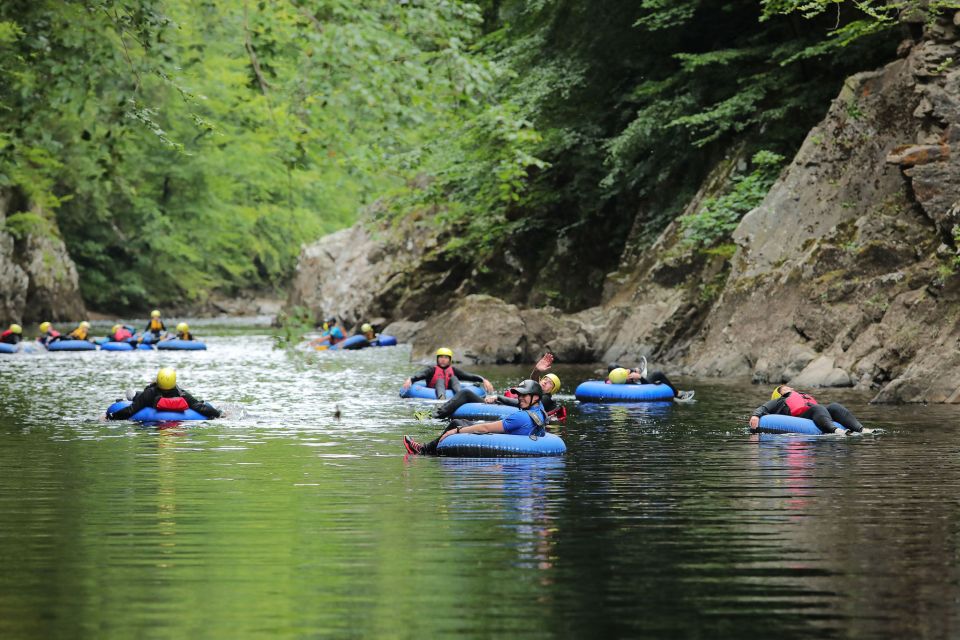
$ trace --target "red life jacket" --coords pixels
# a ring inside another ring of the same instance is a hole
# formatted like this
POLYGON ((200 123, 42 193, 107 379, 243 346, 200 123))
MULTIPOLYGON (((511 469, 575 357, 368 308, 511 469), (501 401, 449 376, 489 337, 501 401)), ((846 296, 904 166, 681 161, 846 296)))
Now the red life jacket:
POLYGON ((46 335, 50 337, 51 338, 56 338, 60 337, 61 334, 57 331, 53 329, 49 329, 46 335))
POLYGON ((794 391, 783 396, 783 398, 790 412, 790 416, 799 416, 807 411, 811 407, 818 404, 815 398, 808 394, 794 391))
POLYGON ((114 341, 119 342, 123 341, 132 337, 132 333, 124 328, 121 328, 111 336, 114 341))
POLYGON ((516 393, 511 389, 506 389, 503 394, 504 397, 511 398, 517 398, 519 397, 517 393, 516 393))
POLYGON ((0 341, 6 342, 7 338, 15 334, 9 329, 4 331, 0 335, 0 341))
POLYGON ((187 410, 189 406, 185 398, 179 396, 177 397, 161 397, 156 403, 155 408, 162 411, 169 411, 182 412, 187 410))
POLYGON ((551 411, 547 412, 547 417, 554 418, 558 421, 563 422, 567 419, 567 411, 565 407, 559 404, 556 408, 551 411))
POLYGON ((429 387, 434 388, 438 380, 443 379, 445 382, 445 388, 450 388, 451 380, 453 376, 453 365, 444 368, 443 368, 436 364, 433 375, 428 384, 429 387))

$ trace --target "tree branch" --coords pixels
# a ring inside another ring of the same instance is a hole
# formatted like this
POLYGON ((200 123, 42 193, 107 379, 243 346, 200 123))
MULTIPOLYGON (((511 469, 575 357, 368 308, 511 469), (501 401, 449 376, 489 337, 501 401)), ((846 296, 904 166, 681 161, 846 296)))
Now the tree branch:
POLYGON ((264 76, 261 69, 252 44, 248 23, 248 4, 245 0, 244 5, 244 42, 245 48, 249 56, 253 70, 257 79, 263 95, 267 95, 270 85, 264 76))

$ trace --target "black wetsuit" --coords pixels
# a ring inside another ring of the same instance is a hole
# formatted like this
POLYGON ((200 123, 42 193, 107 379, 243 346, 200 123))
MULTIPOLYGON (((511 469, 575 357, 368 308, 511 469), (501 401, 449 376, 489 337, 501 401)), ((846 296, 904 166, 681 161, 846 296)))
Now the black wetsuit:
MULTIPOLYGON (((452 370, 453 375, 451 379, 450 389, 455 393, 460 392, 460 381, 465 381, 482 383, 485 379, 481 376, 470 373, 450 364, 449 366, 452 370)), ((411 384, 421 380, 429 381, 433 376, 437 365, 431 365, 426 367, 419 373, 410 377, 411 384)), ((446 388, 444 377, 439 377, 434 387, 437 399, 443 399, 446 388)))
POLYGON ((8 329, 1 334, 0 335, 0 342, 7 344, 17 344, 21 341, 22 335, 13 332, 8 329))
POLYGON ((126 420, 142 409, 150 407, 155 408, 158 401, 162 398, 170 398, 183 397, 191 409, 208 418, 216 418, 221 416, 222 412, 206 402, 197 399, 187 392, 175 387, 170 390, 160 390, 156 383, 152 383, 136 395, 130 405, 107 416, 108 419, 117 420, 126 420))
MULTIPOLYGON (((648 378, 642 377, 637 381, 628 380, 626 384, 665 384, 672 389, 674 397, 678 397, 679 393, 678 389, 672 384, 662 371, 655 371, 650 374, 648 378)), ((637 371, 636 369, 631 371, 637 371)))
MULTIPOLYGON (((850 431, 861 432, 864 427, 847 408, 838 403, 832 403, 826 406, 818 404, 812 406, 798 417, 809 419, 813 421, 822 433, 830 434, 835 432, 836 428, 833 422, 837 422, 850 431)), ((792 415, 785 401, 786 395, 776 399, 771 400, 757 408, 752 415, 758 417, 766 415, 792 415)))
POLYGON ((142 336, 146 337, 148 334, 152 334, 153 338, 153 342, 159 340, 162 335, 166 333, 166 328, 163 322, 159 320, 160 328, 158 329, 151 329, 151 325, 153 324, 152 320, 147 323, 142 336))
MULTIPOLYGON (((434 417, 442 419, 448 418, 460 407, 468 403, 480 403, 485 402, 483 398, 471 389, 461 389, 456 393, 454 397, 438 407, 434 412, 434 417)), ((548 414, 556 409, 556 402, 552 400, 551 394, 545 394, 541 400, 541 404, 544 410, 548 414)), ((515 397, 509 397, 498 394, 496 403, 510 406, 519 407, 519 399, 515 397)))

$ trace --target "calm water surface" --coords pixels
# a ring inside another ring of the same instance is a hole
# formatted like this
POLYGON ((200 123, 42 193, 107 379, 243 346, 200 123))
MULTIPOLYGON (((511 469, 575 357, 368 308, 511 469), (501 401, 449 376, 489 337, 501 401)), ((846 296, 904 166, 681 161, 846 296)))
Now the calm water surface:
MULTIPOLYGON (((475 460, 407 458, 400 443, 402 433, 431 438, 437 427, 412 416, 422 405, 397 397, 399 382, 414 370, 405 347, 321 354, 276 350, 264 331, 210 325, 201 332, 211 348, 199 353, 83 353, 3 356, 0 371, 0 638, 468 637, 889 638, 960 637, 958 567, 960 519, 960 411, 949 407, 874 407, 861 394, 834 390, 820 395, 844 402, 882 432, 865 438, 749 436, 744 420, 770 391, 744 382, 682 380, 697 389, 697 403, 687 406, 582 406, 563 394, 571 415, 561 431, 570 449, 563 459, 475 460), (163 429, 105 422, 97 417, 127 388, 146 385, 160 366, 176 366, 182 386, 228 410, 227 419, 163 429)), ((526 376, 526 367, 480 367, 500 387, 526 376)), ((557 366, 568 394, 592 369, 557 366)))

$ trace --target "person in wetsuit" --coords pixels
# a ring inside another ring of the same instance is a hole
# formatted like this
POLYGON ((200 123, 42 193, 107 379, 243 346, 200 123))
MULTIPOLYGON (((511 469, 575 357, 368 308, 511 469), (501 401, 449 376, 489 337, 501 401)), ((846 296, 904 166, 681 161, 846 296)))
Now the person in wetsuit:
POLYGON ((13 322, 8 329, 0 333, 0 342, 7 344, 18 344, 22 339, 22 326, 13 322))
POLYGON ((164 339, 174 339, 188 341, 193 341, 195 339, 189 329, 188 323, 181 322, 176 325, 176 336, 170 336, 164 339))
POLYGON ((695 394, 693 390, 682 391, 672 384, 662 371, 655 371, 648 375, 646 357, 642 355, 639 367, 629 369, 622 367, 616 363, 608 364, 608 374, 607 383, 618 384, 665 384, 670 388, 676 401, 682 402, 691 400, 695 394))
POLYGON ((85 341, 89 340, 89 333, 90 323, 87 321, 81 321, 77 327, 67 335, 65 339, 70 340, 80 340, 85 341))
POLYGON ((362 341, 358 340, 349 345, 344 346, 343 348, 349 350, 355 350, 365 348, 371 346, 378 338, 372 325, 368 323, 365 323, 361 325, 359 333, 355 335, 363 336, 364 340, 362 341))
MULTIPOLYGON (((548 417, 563 420, 566 416, 566 411, 558 405, 552 398, 552 394, 558 392, 561 385, 559 377, 555 374, 547 373, 552 365, 554 358, 553 354, 547 352, 536 364, 531 374, 531 379, 536 379, 538 374, 546 374, 540 378, 539 383, 543 391, 541 404, 548 417)), ((501 404, 509 406, 519 406, 517 398, 511 393, 500 395, 488 395, 482 398, 471 389, 460 389, 455 396, 434 410, 433 417, 443 419, 451 417, 456 410, 465 404, 483 402, 489 404, 501 404)))
POLYGON ((143 390, 135 394, 130 405, 105 416, 112 420, 124 420, 128 419, 141 410, 149 407, 164 411, 184 411, 189 408, 208 418, 217 418, 222 416, 222 412, 208 403, 197 399, 189 393, 179 388, 176 384, 176 371, 171 368, 161 368, 158 373, 155 382, 150 384, 143 390))
POLYGON ((55 330, 50 322, 47 321, 40 323, 39 328, 40 334, 37 338, 37 341, 46 346, 62 338, 61 334, 55 330))
POLYGON ((516 394, 520 410, 500 420, 469 425, 465 425, 458 421, 453 421, 437 439, 425 444, 418 443, 409 436, 403 436, 404 446, 408 453, 416 455, 436 455, 438 445, 447 437, 455 433, 503 433, 520 436, 544 436, 548 419, 541 404, 541 400, 544 392, 538 383, 529 378, 510 391, 516 394))
POLYGON ((491 383, 485 378, 458 368, 452 365, 453 353, 449 348, 442 347, 436 351, 436 366, 426 366, 421 372, 406 379, 402 385, 403 389, 408 389, 414 382, 425 380, 427 386, 435 390, 437 399, 444 399, 446 390, 449 389, 456 393, 460 391, 460 381, 480 382, 487 393, 493 393, 494 389, 491 383))
POLYGON ((125 342, 133 337, 132 331, 128 328, 121 324, 117 324, 112 327, 111 332, 107 337, 111 342, 125 342))
POLYGON ((772 391, 771 400, 756 409, 749 420, 750 429, 756 431, 759 425, 760 418, 765 415, 790 415, 812 420, 823 434, 843 433, 847 430, 857 432, 864 432, 864 427, 850 411, 840 403, 832 403, 826 406, 819 404, 813 396, 798 391, 786 385, 779 385, 772 391), (836 429, 834 422, 842 425, 844 429, 836 429))
POLYGON ((321 350, 345 340, 345 336, 343 332, 337 324, 337 320, 334 316, 323 321, 321 336, 311 341, 309 345, 321 350))
POLYGON ((159 341, 165 335, 167 330, 161 318, 160 310, 151 310, 151 317, 147 324, 141 337, 140 342, 145 342, 150 343, 159 341))

